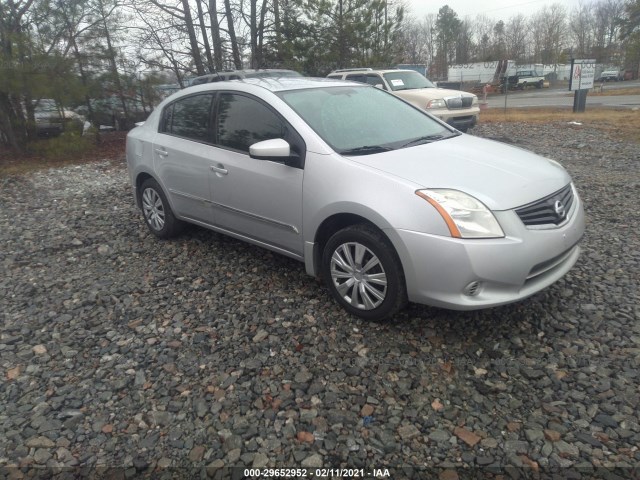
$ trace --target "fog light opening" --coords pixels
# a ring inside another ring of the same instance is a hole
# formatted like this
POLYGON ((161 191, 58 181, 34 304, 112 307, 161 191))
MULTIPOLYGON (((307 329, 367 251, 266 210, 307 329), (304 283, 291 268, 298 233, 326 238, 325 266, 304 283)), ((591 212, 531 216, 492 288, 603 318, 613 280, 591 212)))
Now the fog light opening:
POLYGON ((466 296, 471 296, 469 297, 477 296, 480 292, 482 285, 482 283, 478 281, 473 281, 467 285, 463 290, 463 294, 466 296))

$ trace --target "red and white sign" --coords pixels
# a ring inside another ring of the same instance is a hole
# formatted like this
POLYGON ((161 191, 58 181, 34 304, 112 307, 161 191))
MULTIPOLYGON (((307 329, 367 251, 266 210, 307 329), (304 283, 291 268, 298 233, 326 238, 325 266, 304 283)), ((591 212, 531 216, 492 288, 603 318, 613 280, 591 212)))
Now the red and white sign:
POLYGON ((588 60, 582 59, 576 59, 572 61, 569 90, 574 91, 593 88, 595 79, 595 72, 596 62, 593 58, 588 60))

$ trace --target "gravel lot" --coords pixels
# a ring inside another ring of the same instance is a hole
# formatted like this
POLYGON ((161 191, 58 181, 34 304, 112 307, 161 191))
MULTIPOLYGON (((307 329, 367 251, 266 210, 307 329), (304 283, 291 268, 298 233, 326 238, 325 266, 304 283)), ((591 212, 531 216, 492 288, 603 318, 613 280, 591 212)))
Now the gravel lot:
POLYGON ((570 171, 587 208, 588 224, 580 261, 565 278, 537 296, 514 305, 478 312, 460 313, 412 305, 390 324, 367 324, 342 312, 319 281, 306 275, 301 263, 208 231, 193 228, 172 242, 152 238, 132 202, 124 158, 0 179, 0 308, 3 322, 0 343, 0 472, 29 476, 39 467, 118 467, 121 476, 145 474, 221 476, 232 472, 221 467, 297 467, 312 473, 318 468, 388 468, 392 479, 433 475, 451 479, 506 473, 512 477, 556 473, 559 478, 640 477, 640 237, 636 229, 640 222, 640 145, 616 141, 590 129, 565 124, 533 125, 498 124, 477 126, 473 134, 505 140, 559 160, 570 171))

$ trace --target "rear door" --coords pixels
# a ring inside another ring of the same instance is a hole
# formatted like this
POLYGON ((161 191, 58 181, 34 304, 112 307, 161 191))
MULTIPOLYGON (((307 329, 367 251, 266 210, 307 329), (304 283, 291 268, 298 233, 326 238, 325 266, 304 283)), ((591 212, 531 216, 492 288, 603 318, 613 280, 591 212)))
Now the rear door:
POLYGON ((154 168, 176 214, 181 217, 207 224, 213 224, 209 175, 213 145, 212 112, 214 93, 202 93, 182 97, 165 107, 159 130, 155 137, 153 146, 154 168))

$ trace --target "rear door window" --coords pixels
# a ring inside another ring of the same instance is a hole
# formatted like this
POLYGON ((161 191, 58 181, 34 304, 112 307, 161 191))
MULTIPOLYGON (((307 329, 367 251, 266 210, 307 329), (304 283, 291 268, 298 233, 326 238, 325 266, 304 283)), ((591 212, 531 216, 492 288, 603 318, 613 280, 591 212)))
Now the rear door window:
POLYGON ((182 98, 174 102, 165 109, 163 120, 160 127, 161 132, 197 141, 209 143, 213 143, 213 132, 211 126, 211 110, 213 98, 213 94, 199 94, 182 98))

